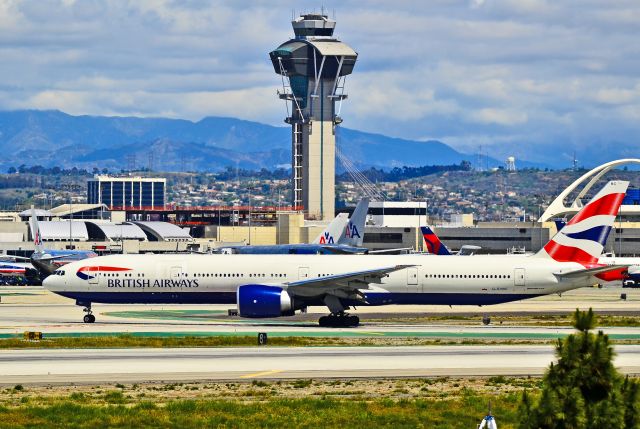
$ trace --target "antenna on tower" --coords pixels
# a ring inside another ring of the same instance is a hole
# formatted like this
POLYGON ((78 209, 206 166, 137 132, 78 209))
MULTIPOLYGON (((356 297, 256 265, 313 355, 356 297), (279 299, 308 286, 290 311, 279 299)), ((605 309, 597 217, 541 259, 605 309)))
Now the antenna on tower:
POLYGON ((578 162, 576 158, 576 153, 574 149, 573 156, 573 160, 572 165, 573 171, 577 171, 578 169, 578 162))

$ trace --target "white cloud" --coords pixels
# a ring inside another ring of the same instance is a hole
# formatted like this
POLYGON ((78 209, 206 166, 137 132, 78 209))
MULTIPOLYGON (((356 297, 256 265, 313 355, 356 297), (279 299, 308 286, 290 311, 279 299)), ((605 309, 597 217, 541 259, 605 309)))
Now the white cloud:
POLYGON ((470 120, 482 123, 503 125, 508 126, 519 125, 527 122, 527 114, 523 112, 518 112, 511 109, 489 108, 484 108, 479 110, 470 112, 470 120))
MULTIPOLYGON (((616 2, 529 0, 406 1, 390 4, 384 1, 327 0, 327 11, 336 10, 338 23, 336 34, 360 53, 353 75, 346 80, 350 98, 344 102, 342 114, 346 126, 408 138, 436 137, 463 149, 482 141, 497 148, 527 140, 533 146, 561 140, 578 144, 610 138, 633 141, 640 130, 637 111, 640 104, 640 44, 635 43, 640 26, 640 3, 630 0, 616 2)), ((0 108, 56 108, 75 114, 129 114, 197 119, 209 115, 235 116, 281 125, 285 113, 283 103, 274 95, 280 81, 269 63, 268 52, 293 35, 290 26, 291 9, 301 9, 299 1, 277 0, 268 2, 143 0, 110 2, 62 0, 0 0, 0 108)))

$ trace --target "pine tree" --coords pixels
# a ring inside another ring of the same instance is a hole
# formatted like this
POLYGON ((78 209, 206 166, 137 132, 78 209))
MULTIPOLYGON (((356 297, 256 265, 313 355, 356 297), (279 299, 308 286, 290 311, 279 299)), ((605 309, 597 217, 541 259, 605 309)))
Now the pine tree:
POLYGON ((608 337, 600 331, 596 334, 590 332, 595 328, 596 320, 593 312, 591 308, 587 313, 577 310, 574 314, 574 326, 578 332, 558 341, 556 348, 557 364, 551 364, 543 379, 543 389, 537 402, 524 392, 520 406, 520 428, 525 429, 541 428, 549 429, 609 428, 632 429, 640 429, 640 389, 638 383, 628 378, 623 379, 613 365, 614 352, 608 337))

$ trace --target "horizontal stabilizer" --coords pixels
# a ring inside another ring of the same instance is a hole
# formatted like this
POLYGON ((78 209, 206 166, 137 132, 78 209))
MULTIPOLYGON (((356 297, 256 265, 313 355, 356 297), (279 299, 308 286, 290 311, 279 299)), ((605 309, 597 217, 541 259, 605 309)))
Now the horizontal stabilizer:
POLYGON ((593 268, 588 268, 571 271, 566 272, 554 273, 555 276, 562 278, 574 278, 592 276, 612 271, 624 269, 629 267, 629 265, 621 264, 617 265, 611 265, 601 266, 593 268))

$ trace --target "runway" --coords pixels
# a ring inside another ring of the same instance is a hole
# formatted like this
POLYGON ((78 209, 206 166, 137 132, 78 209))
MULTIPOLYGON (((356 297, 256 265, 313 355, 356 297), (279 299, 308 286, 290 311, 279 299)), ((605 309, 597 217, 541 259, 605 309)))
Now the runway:
MULTIPOLYGON (((440 376, 466 377, 498 375, 541 375, 554 358, 552 346, 446 346, 424 347, 357 347, 273 348, 266 346, 245 348, 202 348, 169 349, 11 350, 0 351, 0 384, 54 384, 120 382, 175 381, 238 380, 256 379, 325 378, 417 377, 440 376)), ((640 345, 622 345, 616 347, 617 355, 615 363, 624 373, 640 374, 640 345)))
MULTIPOLYGON (((577 307, 585 309, 591 307, 601 313, 632 315, 640 314, 640 290, 583 288, 560 296, 549 296, 518 302, 482 307, 412 306, 360 307, 352 313, 377 320, 363 323, 359 328, 326 329, 318 327, 316 319, 327 311, 319 307, 311 308, 309 314, 292 318, 281 318, 264 320, 233 318, 225 316, 229 305, 95 305, 96 324, 81 323, 82 309, 71 300, 54 295, 39 287, 2 287, 0 291, 0 338, 21 337, 24 331, 41 331, 46 337, 67 336, 84 336, 128 334, 141 336, 212 335, 255 335, 259 332, 267 332, 272 336, 411 336, 441 338, 543 339, 554 339, 574 332, 570 326, 503 326, 497 321, 500 314, 543 314, 570 313, 577 307), (481 325, 481 316, 466 324, 420 323, 407 323, 402 319, 426 314, 437 315, 492 314, 495 322, 488 326, 481 325), (627 301, 620 299, 620 292, 628 293, 627 301), (395 318, 391 324, 384 320, 390 317, 395 318)), ((614 339, 640 340, 640 328, 636 327, 601 328, 614 339)))

